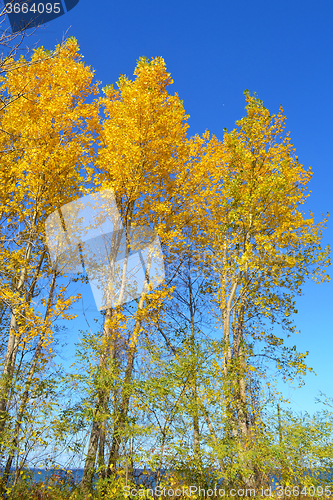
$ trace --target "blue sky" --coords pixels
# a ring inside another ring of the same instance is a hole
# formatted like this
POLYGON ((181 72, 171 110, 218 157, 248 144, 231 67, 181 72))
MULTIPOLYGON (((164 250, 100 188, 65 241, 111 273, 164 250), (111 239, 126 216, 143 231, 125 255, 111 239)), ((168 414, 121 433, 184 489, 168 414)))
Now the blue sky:
MULTIPOLYGON (((333 49, 333 5, 332 1, 240 0, 229 1, 147 0, 136 1, 81 0, 74 9, 40 29, 26 41, 52 49, 66 34, 77 38, 86 63, 96 69, 96 77, 103 85, 115 83, 121 73, 131 78, 138 58, 142 55, 149 57, 162 56, 174 81, 171 92, 178 92, 190 117, 189 135, 201 134, 207 129, 222 139, 224 128, 232 129, 245 112, 244 89, 254 90, 271 113, 276 113, 281 103, 287 117, 287 125, 300 162, 306 167, 313 166, 313 177, 310 187, 312 193, 305 209, 314 211, 317 222, 328 211, 332 213, 332 187, 333 49)), ((332 283, 320 285, 309 283, 304 287, 304 295, 297 300, 298 312, 296 323, 302 332, 293 341, 300 351, 310 351, 308 362, 318 374, 306 376, 306 387, 294 391, 284 388, 285 395, 290 397, 294 410, 311 412, 319 408, 313 403, 320 390, 333 397, 332 382, 333 376, 332 355, 333 343, 332 296, 332 283)), ((323 241, 324 245, 332 243, 332 223, 330 220, 323 241)))

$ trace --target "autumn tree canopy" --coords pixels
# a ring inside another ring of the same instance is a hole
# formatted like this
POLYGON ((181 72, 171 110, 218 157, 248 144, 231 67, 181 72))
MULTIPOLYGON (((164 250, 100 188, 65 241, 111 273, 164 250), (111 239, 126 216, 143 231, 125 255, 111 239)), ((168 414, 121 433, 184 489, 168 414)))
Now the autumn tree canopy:
MULTIPOLYGON (((282 106, 273 116, 256 96, 245 90, 246 114, 222 139, 208 133, 189 137, 188 117, 178 94, 170 93, 171 77, 162 58, 139 58, 132 79, 122 75, 116 85, 100 89, 92 69, 83 63, 76 40, 70 39, 50 58, 43 47, 35 51, 29 64, 22 58, 11 61, 11 69, 0 78, 3 106, 1 110, 0 228, 0 300, 1 328, 0 442, 3 488, 17 482, 22 467, 44 463, 44 454, 63 454, 71 465, 76 461, 84 470, 80 488, 84 495, 92 489, 94 474, 98 473, 101 491, 114 492, 122 483, 121 470, 126 470, 126 481, 134 481, 136 469, 148 467, 161 482, 165 471, 181 471, 206 482, 221 477, 225 483, 256 487, 267 483, 269 471, 279 469, 287 482, 290 451, 283 443, 281 427, 290 441, 293 429, 303 432, 300 422, 284 424, 279 415, 280 434, 269 425, 283 396, 277 393, 271 373, 275 370, 284 378, 302 378, 308 369, 305 354, 285 345, 284 338, 295 336, 295 298, 308 278, 321 283, 328 280, 329 248, 320 247, 326 219, 316 225, 313 214, 305 213, 311 170, 300 164, 286 129, 282 106), (147 253, 141 293, 132 300, 119 300, 96 314, 95 328, 80 333, 75 361, 69 372, 57 367, 57 337, 60 321, 73 319, 72 305, 81 295, 72 292, 71 283, 89 281, 85 270, 72 274, 54 266, 47 243, 46 220, 53 213, 88 194, 112 191, 121 222, 106 244, 111 271, 121 244, 124 248, 118 294, 122 297, 130 266, 134 232, 148 228, 160 241, 166 278, 155 287, 150 278, 155 255, 147 253)), ((319 461, 320 443, 311 457, 319 461)))

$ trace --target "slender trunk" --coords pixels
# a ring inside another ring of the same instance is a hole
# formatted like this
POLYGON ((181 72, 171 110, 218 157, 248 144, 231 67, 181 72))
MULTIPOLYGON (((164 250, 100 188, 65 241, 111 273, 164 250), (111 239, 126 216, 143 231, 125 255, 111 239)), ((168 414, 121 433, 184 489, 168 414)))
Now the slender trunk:
POLYGON ((108 474, 110 474, 112 470, 115 470, 119 455, 119 451, 122 440, 122 432, 125 426, 129 406, 130 396, 130 387, 133 369, 139 330, 140 329, 141 321, 137 320, 132 338, 131 344, 128 350, 128 356, 123 385, 122 398, 117 421, 117 428, 115 428, 113 433, 111 449, 108 466, 108 474))
MULTIPOLYGON (((192 413, 193 430, 194 448, 194 454, 196 462, 196 466, 199 470, 199 475, 202 476, 202 465, 200 449, 200 437, 199 422, 198 405, 197 382, 197 366, 193 364, 192 369, 192 391, 191 389, 192 397, 192 402, 194 406, 192 413)), ((189 296, 190 324, 190 331, 191 353, 192 360, 193 360, 196 352, 195 345, 195 326, 194 322, 195 316, 195 305, 193 297, 192 283, 191 276, 191 258, 189 255, 188 260, 188 286, 189 296)))
POLYGON ((244 307, 243 303, 240 307, 236 330, 234 334, 237 339, 235 353, 236 386, 235 391, 235 403, 237 411, 240 436, 246 440, 249 436, 250 432, 247 405, 246 385, 245 376, 246 366, 244 356, 243 320, 244 316, 244 307))
POLYGON ((160 481, 161 475, 161 471, 163 462, 163 458, 166 441, 166 436, 165 427, 162 431, 162 441, 160 449, 159 460, 159 464, 157 468, 156 483, 158 485, 160 481))
MULTIPOLYGON (((206 421, 206 423, 210 432, 211 437, 214 444, 216 448, 217 453, 218 451, 219 445, 219 441, 217 437, 213 426, 210 419, 207 411, 203 404, 201 402, 200 407, 200 408, 206 421)), ((218 457, 218 460, 220 467, 222 473, 225 469, 222 459, 218 457)))
POLYGON ((281 446, 283 441, 282 432, 281 419, 280 410, 280 406, 281 405, 277 404, 277 411, 278 423, 279 441, 279 445, 281 446))
MULTIPOLYGON (((28 400, 29 396, 29 392, 33 382, 33 378, 39 360, 43 345, 44 339, 42 334, 39 339, 29 371, 21 401, 19 411, 16 420, 13 440, 6 464, 3 476, 2 478, 3 484, 7 484, 11 467, 19 441, 19 435, 21 428, 23 416, 26 410, 28 400)), ((54 271, 48 299, 47 307, 44 319, 44 324, 45 326, 49 316, 53 301, 56 277, 57 273, 54 271)), ((15 483, 17 479, 15 476, 15 483)))
POLYGON ((98 465, 99 477, 103 479, 105 476, 105 456, 104 458, 105 444, 106 437, 105 428, 105 422, 104 422, 100 424, 99 433, 99 438, 98 457, 98 461, 97 459, 98 465))
MULTIPOLYGON (((208 413, 205 407, 198 397, 197 402, 200 410, 203 415, 210 433, 213 442, 217 452, 218 452, 219 445, 219 441, 217 437, 213 426, 208 413)), ((172 353, 176 356, 177 355, 177 351, 161 328, 157 325, 158 332, 159 331, 160 331, 172 353)), ((219 457, 218 460, 221 472, 223 472, 225 468, 223 463, 221 459, 219 457)))
MULTIPOLYGON (((96 419, 96 415, 93 421, 92 428, 90 434, 89 442, 87 454, 85 459, 85 463, 81 486, 84 492, 88 493, 92 486, 92 482, 94 474, 95 469, 96 455, 98 447, 99 437, 99 423, 96 419)), ((98 408, 97 403, 96 406, 96 413, 97 413, 98 408)))
MULTIPOLYGON (((8 416, 7 412, 10 401, 10 394, 16 359, 20 338, 17 334, 17 318, 20 313, 20 305, 13 308, 10 321, 10 329, 6 355, 0 383, 0 438, 2 437, 6 424, 8 416)), ((27 277, 29 263, 31 256, 33 244, 33 238, 37 216, 37 210, 33 217, 32 225, 30 230, 28 242, 25 255, 24 264, 19 277, 16 288, 19 295, 21 295, 20 300, 21 306, 24 302, 22 295, 23 287, 27 277)), ((30 303, 36 284, 41 265, 45 255, 45 251, 44 250, 38 265, 31 285, 26 298, 26 303, 30 303)))
MULTIPOLYGON (((119 417, 117 421, 117 426, 114 430, 111 449, 108 466, 108 475, 111 474, 112 470, 116 468, 119 455, 119 451, 122 440, 122 436, 126 422, 131 394, 130 385, 131 387, 132 376, 135 356, 142 320, 140 315, 136 320, 132 336, 130 340, 127 357, 127 362, 124 379, 121 404, 120 406, 119 417)), ((150 251, 147 258, 147 265, 142 293, 140 299, 138 307, 138 312, 142 312, 148 287, 152 256, 152 252, 150 251)))
POLYGON ((233 370, 232 355, 230 335, 232 315, 234 304, 233 305, 239 283, 239 274, 232 280, 230 293, 228 299, 227 298, 228 263, 227 246, 227 239, 224 235, 222 261, 220 301, 220 307, 222 311, 222 319, 224 344, 222 364, 225 381, 224 382, 225 405, 227 418, 227 432, 230 432, 235 440, 238 436, 237 423, 235 419, 233 404, 232 386, 233 370))
POLYGON ((233 300, 236 292, 238 283, 237 280, 233 282, 232 287, 228 301, 226 301, 226 284, 227 278, 226 274, 227 256, 227 252, 226 239, 223 244, 222 274, 222 278, 223 282, 222 286, 221 299, 222 316, 223 326, 224 344, 223 363, 223 367, 225 376, 227 375, 228 369, 228 365, 232 357, 230 341, 230 328, 231 312, 233 300))
MULTIPOLYGON (((95 467, 96 458, 98 454, 98 463, 103 469, 104 461, 104 454, 105 432, 104 424, 102 415, 105 413, 108 401, 108 395, 104 389, 98 389, 97 400, 95 408, 95 413, 89 440, 88 450, 87 452, 82 480, 82 486, 84 491, 87 491, 91 488, 95 467)), ((103 376, 103 371, 105 372, 107 360, 110 358, 110 350, 112 353, 112 360, 114 357, 114 353, 116 349, 114 336, 110 324, 112 313, 112 308, 106 309, 102 342, 108 346, 104 349, 100 358, 99 367, 99 374, 103 376)))
MULTIPOLYGON (((233 307, 233 303, 236 293, 238 285, 238 275, 232 284, 230 294, 226 305, 223 311, 223 324, 224 346, 223 362, 224 382, 225 405, 227 418, 227 429, 231 434, 234 439, 237 439, 239 434, 238 428, 235 416, 234 401, 234 371, 235 361, 232 355, 230 336, 231 324, 231 318, 233 307)), ((235 311, 233 311, 233 315, 235 315, 235 311)))
MULTIPOLYGON (((97 457, 101 475, 105 476, 105 460, 104 456, 105 438, 105 423, 101 415, 106 412, 108 406, 110 391, 102 389, 98 391, 94 419, 90 435, 88 448, 81 485, 83 491, 88 492, 91 487, 94 473, 96 458, 97 457)), ((101 355, 99 363, 100 367, 100 372, 107 371, 107 362, 111 360, 115 365, 116 349, 116 345, 115 332, 111 330, 109 325, 113 310, 109 307, 106 311, 102 343, 106 343, 108 347, 101 355)), ((126 235, 126 249, 122 276, 121 287, 119 295, 118 304, 121 305, 126 285, 126 278, 129 253, 129 243, 131 222, 129 224, 126 235)), ((111 269, 111 276, 114 276, 115 268, 115 262, 119 248, 121 243, 122 233, 114 231, 112 237, 110 261, 111 269)), ((110 302, 114 297, 114 291, 112 287, 111 291, 112 295, 107 298, 110 302)), ((131 203, 130 212, 131 217, 134 205, 131 203)))
MULTIPOLYGON (((200 443, 199 421, 198 413, 199 412, 195 411, 192 418, 193 418, 193 423, 194 443, 194 452, 196 461, 200 468, 201 468, 201 464, 200 443)), ((195 402, 196 405, 197 403, 197 395, 195 390, 193 393, 193 398, 195 402)))
MULTIPOLYGON (((237 415, 240 444, 240 458, 242 466, 242 470, 248 473, 241 473, 242 481, 246 487, 253 488, 257 487, 257 475, 256 468, 251 458, 247 456, 252 447, 253 436, 249 417, 248 402, 246 383, 246 370, 244 330, 244 319, 245 311, 246 291, 248 284, 248 266, 246 262, 245 270, 241 272, 243 279, 240 301, 237 309, 234 313, 237 317, 233 333, 234 337, 234 353, 235 361, 234 365, 235 375, 234 401, 237 415)), ((245 240, 247 244, 249 238, 249 232, 247 232, 245 240)), ((250 229, 251 227, 252 219, 250 214, 250 229)), ((244 250, 246 250, 246 244, 244 250)))

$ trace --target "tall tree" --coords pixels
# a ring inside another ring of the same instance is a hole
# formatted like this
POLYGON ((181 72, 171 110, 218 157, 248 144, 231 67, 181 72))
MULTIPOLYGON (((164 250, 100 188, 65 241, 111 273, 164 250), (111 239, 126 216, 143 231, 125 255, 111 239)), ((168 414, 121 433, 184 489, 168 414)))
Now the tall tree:
POLYGON ((82 63, 77 44, 74 39, 69 39, 55 57, 47 57, 48 53, 43 49, 36 50, 28 63, 22 58, 17 62, 11 61, 11 69, 0 80, 2 93, 10 104, 1 110, 1 148, 4 153, 1 158, 0 182, 1 218, 1 302, 6 308, 8 319, 8 329, 3 332, 6 336, 7 348, 2 368, 0 391, 0 434, 3 441, 5 430, 9 430, 11 401, 14 391, 15 372, 21 368, 17 362, 19 352, 25 352, 27 345, 32 347, 33 354, 25 385, 21 394, 22 399, 15 426, 15 446, 11 446, 11 457, 16 445, 34 374, 39 364, 43 364, 43 358, 50 343, 44 336, 50 337, 50 316, 62 314, 72 301, 65 298, 64 289, 55 293, 54 275, 48 257, 48 249, 45 243, 45 221, 50 213, 84 192, 85 180, 81 173, 87 170, 93 152, 92 143, 97 117, 96 103, 86 103, 87 98, 97 92, 97 86, 92 83, 93 72, 82 63), (39 314, 42 307, 46 309, 43 322, 39 314), (43 293, 44 286, 49 287, 48 300, 43 293), (25 89, 16 99, 18 89, 25 89), (34 300, 40 295, 39 301, 34 300))
MULTIPOLYGON (((106 117, 101 135, 97 164, 97 174, 94 181, 96 185, 114 191, 127 241, 130 233, 133 229, 148 226, 156 232, 163 245, 182 245, 182 227, 191 216, 187 208, 188 203, 194 207, 194 201, 189 202, 185 197, 198 188, 199 172, 191 172, 190 166, 195 148, 199 149, 199 145, 193 145, 186 138, 187 123, 184 109, 177 94, 173 96, 168 93, 168 87, 172 82, 170 75, 166 71, 164 62, 161 57, 150 61, 142 57, 138 62, 135 72, 136 79, 131 81, 123 75, 118 82, 118 91, 111 86, 105 89, 106 97, 101 101, 105 107, 106 117)), ((128 333, 128 341, 126 353, 126 364, 123 375, 123 385, 113 417, 113 432, 111 448, 108 461, 109 471, 116 466, 120 447, 123 440, 131 393, 133 367, 143 321, 149 321, 149 314, 160 305, 167 293, 168 287, 149 295, 149 305, 146 300, 148 288, 148 280, 138 301, 137 309, 133 317, 133 325, 128 333)), ((91 483, 92 472, 97 456, 98 442, 101 438, 102 424, 97 424, 99 417, 97 411, 91 434, 83 481, 87 484, 91 483)), ((119 310, 117 305, 113 311, 107 310, 105 331, 108 338, 116 335, 107 328, 107 318, 119 310)), ((108 401, 109 393, 101 398, 108 401)))
MULTIPOLYGON (((269 324, 280 324, 289 336, 297 329, 289 317, 296 312, 294 296, 301 293, 302 286, 308 277, 320 282, 329 280, 324 268, 329 264, 329 248, 322 249, 320 244, 322 230, 327 220, 315 225, 313 214, 307 219, 301 209, 308 195, 306 189, 311 176, 311 170, 306 171, 299 163, 288 135, 284 133, 285 119, 282 108, 276 115, 271 115, 258 98, 246 92, 247 115, 237 123, 238 129, 226 134, 220 146, 223 160, 214 173, 214 183, 218 196, 212 196, 203 201, 207 208, 207 231, 211 253, 207 270, 214 278, 215 293, 213 302, 219 312, 222 337, 224 346, 222 363, 225 380, 224 399, 230 422, 230 432, 241 445, 240 450, 250 448, 254 438, 250 415, 250 384, 257 356, 265 356, 274 360, 278 369, 294 370, 295 374, 305 373, 304 355, 293 349, 283 348, 281 357, 277 351, 284 341, 270 331, 269 324), (265 347, 261 348, 263 340, 265 347)), ((255 466, 244 452, 242 468, 249 473, 242 474, 245 484, 255 485, 255 466)))

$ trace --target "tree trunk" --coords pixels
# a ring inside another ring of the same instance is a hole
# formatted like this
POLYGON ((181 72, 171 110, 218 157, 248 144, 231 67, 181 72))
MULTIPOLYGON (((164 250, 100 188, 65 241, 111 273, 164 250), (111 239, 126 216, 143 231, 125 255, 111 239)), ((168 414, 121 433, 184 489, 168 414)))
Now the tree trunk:
MULTIPOLYGON (((27 406, 30 388, 32 384, 34 374, 38 363, 44 340, 42 334, 39 339, 29 371, 21 401, 19 411, 16 420, 14 432, 14 435, 2 479, 3 484, 6 485, 9 477, 11 467, 19 441, 19 435, 22 423, 23 416, 27 406)), ((58 274, 54 271, 48 299, 47 307, 44 319, 44 324, 46 324, 52 305, 54 294, 56 276, 58 274)))
MULTIPOLYGON (((10 329, 6 355, 0 383, 0 439, 2 439, 8 416, 8 407, 10 403, 10 395, 16 359, 20 338, 16 333, 17 331, 17 318, 20 313, 20 304, 12 309, 10 324, 10 329)), ((34 215, 30 232, 24 260, 24 265, 22 269, 16 287, 18 292, 21 296, 27 275, 29 262, 31 257, 33 242, 34 229, 37 218, 37 210, 34 215)), ((38 264, 29 290, 25 302, 29 305, 36 285, 38 275, 45 255, 45 248, 41 256, 38 264)), ((20 299, 21 304, 23 304, 23 296, 20 299)))
MULTIPOLYGON (((105 424, 104 419, 101 415, 106 414, 109 401, 110 391, 102 389, 98 391, 97 399, 95 407, 95 414, 89 440, 88 451, 86 457, 83 475, 81 483, 81 487, 86 493, 91 489, 95 466, 96 458, 98 458, 98 464, 100 468, 100 472, 102 476, 105 474, 104 466, 105 466, 104 450, 105 444, 105 424)), ((112 315, 112 309, 108 308, 106 311, 102 341, 106 343, 107 349, 101 355, 99 362, 99 374, 103 376, 103 372, 108 372, 108 362, 115 364, 116 358, 116 343, 115 332, 110 329, 110 322, 112 315)), ((111 266, 111 275, 114 275, 116 257, 120 247, 123 231, 114 231, 112 237, 111 252, 109 261, 111 266)), ((126 238, 126 249, 122 276, 121 289, 119 295, 118 303, 121 304, 125 290, 127 268, 129 253, 129 240, 131 221, 127 227, 126 238)), ((131 216, 134 205, 132 202, 129 208, 131 216)), ((107 298, 111 300, 112 296, 107 298)))
MULTIPOLYGON (((108 474, 109 476, 116 467, 119 456, 119 450, 123 439, 122 435, 125 427, 131 394, 131 385, 134 362, 136 351, 142 320, 140 315, 136 320, 132 336, 129 343, 127 358, 127 362, 122 393, 122 399, 119 411, 119 417, 117 421, 117 426, 114 430, 111 449, 108 466, 108 474)), ((138 307, 138 312, 142 312, 149 283, 149 277, 152 259, 152 252, 150 251, 147 258, 147 264, 143 288, 138 307)))
MULTIPOLYGON (((90 436, 89 442, 81 484, 84 491, 89 491, 92 486, 92 481, 95 469, 96 456, 98 455, 98 464, 102 470, 104 463, 105 424, 102 415, 106 413, 109 399, 109 390, 100 389, 97 395, 97 399, 95 409, 95 413, 90 436)), ((105 342, 107 346, 100 358, 99 367, 99 373, 103 378, 103 373, 107 368, 107 361, 111 359, 114 363, 116 348, 116 340, 114 337, 114 333, 110 327, 110 323, 112 315, 112 310, 110 307, 106 312, 105 317, 102 342, 105 342)))

